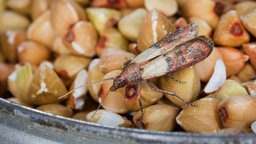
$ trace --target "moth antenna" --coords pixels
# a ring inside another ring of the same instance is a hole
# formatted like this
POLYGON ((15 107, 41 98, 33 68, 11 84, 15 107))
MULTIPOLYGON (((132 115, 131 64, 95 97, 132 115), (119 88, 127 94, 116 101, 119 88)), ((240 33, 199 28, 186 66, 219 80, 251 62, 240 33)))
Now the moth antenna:
POLYGON ((106 94, 106 95, 99 103, 99 105, 95 111, 92 116, 91 116, 89 121, 92 121, 93 118, 102 105, 102 104, 107 97, 110 91, 110 89, 109 89, 106 94))
POLYGON ((113 80, 115 77, 111 78, 109 78, 96 81, 95 81, 91 83, 87 83, 83 85, 77 87, 72 90, 71 90, 65 94, 59 97, 58 99, 62 99, 66 98, 69 94, 80 88, 85 87, 92 85, 96 83, 103 82, 101 81, 113 80))

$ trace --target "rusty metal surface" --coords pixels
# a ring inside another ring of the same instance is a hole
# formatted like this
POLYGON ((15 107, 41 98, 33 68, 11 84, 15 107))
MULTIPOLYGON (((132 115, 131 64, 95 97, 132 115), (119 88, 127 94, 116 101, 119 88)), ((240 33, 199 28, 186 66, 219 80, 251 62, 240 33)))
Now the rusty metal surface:
POLYGON ((198 134, 193 133, 171 132, 162 132, 148 131, 136 129, 111 127, 102 126, 95 124, 56 116, 18 105, 4 99, 0 98, 0 132, 1 130, 0 139, 1 143, 24 144, 30 143, 37 144, 45 143, 49 144, 64 143, 92 143, 90 144, 99 143, 112 143, 110 144, 117 143, 165 143, 193 143, 204 144, 202 143, 213 144, 238 144, 236 143, 245 144, 251 144, 256 143, 256 135, 252 134, 226 135, 220 135, 198 134))

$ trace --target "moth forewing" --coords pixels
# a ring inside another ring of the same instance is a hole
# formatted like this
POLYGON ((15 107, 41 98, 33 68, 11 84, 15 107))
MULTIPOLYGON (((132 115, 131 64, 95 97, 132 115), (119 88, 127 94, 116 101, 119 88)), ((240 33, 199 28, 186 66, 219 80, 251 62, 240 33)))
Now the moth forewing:
POLYGON ((200 36, 196 38, 177 46, 169 52, 164 55, 161 55, 156 58, 152 60, 143 67, 142 79, 151 79, 153 78, 162 76, 166 74, 180 70, 195 64, 201 61, 206 58, 210 54, 212 50, 214 45, 212 40, 204 36, 200 36))
POLYGON ((162 55, 170 51, 174 48, 179 45, 196 37, 198 33, 198 27, 195 23, 191 23, 193 24, 188 25, 173 32, 168 35, 156 43, 151 46, 147 49, 135 57, 131 62, 132 63, 138 63, 153 59, 154 58, 160 55, 162 55))

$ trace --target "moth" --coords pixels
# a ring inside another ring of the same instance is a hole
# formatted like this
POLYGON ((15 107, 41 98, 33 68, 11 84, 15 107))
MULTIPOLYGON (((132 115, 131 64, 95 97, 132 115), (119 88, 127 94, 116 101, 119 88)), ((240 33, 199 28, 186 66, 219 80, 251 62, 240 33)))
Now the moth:
MULTIPOLYGON (((170 74, 176 71, 186 68, 195 64, 205 59, 212 52, 214 45, 212 40, 204 36, 198 36, 198 27, 194 22, 173 32, 163 38, 135 57, 134 59, 130 60, 123 64, 123 69, 122 73, 118 76, 114 78, 113 84, 110 89, 110 91, 114 91, 120 88, 124 87, 128 85, 135 85, 139 88, 141 81, 145 80, 153 91, 155 91, 175 96, 184 102, 190 104, 181 98, 173 92, 166 91, 156 88, 150 81, 150 79, 156 78, 161 76, 170 74)), ((139 93, 138 91, 138 99, 139 97, 139 93)))
MULTIPOLYGON (((113 80, 113 84, 110 88, 105 97, 106 98, 109 91, 114 91, 122 87, 126 87, 126 92, 130 88, 137 88, 131 91, 137 94, 142 114, 143 114, 142 105, 140 98, 140 84, 142 81, 146 81, 151 89, 151 90, 159 92, 166 94, 175 96, 181 100, 189 105, 193 105, 186 101, 177 95, 173 92, 165 91, 158 88, 154 86, 150 80, 155 78, 170 74, 176 71, 181 70, 188 67, 193 65, 203 60, 209 56, 213 49, 214 45, 212 40, 204 36, 198 36, 198 27, 194 22, 173 32, 169 34, 156 43, 154 44, 131 60, 129 60, 123 64, 123 69, 120 75, 113 78, 105 79, 88 84, 89 85, 107 80, 113 80)), ((99 108, 104 100, 99 96, 99 108)), ((66 95, 72 92, 72 91, 66 94, 66 95)))

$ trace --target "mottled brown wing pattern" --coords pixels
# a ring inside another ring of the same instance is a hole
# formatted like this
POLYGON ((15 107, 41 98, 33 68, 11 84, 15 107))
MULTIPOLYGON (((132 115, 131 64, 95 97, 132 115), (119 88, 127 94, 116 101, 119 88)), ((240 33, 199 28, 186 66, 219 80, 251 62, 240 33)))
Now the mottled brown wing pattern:
POLYGON ((200 36, 196 38, 177 46, 172 50, 164 55, 161 55, 156 58, 152 60, 143 67, 142 79, 149 79, 167 74, 168 73, 174 72, 185 68, 195 64, 201 61, 207 57, 211 52, 214 46, 213 41, 210 39, 204 36, 200 36))
POLYGON ((155 58, 159 56, 159 55, 163 55, 177 46, 196 37, 198 33, 198 27, 195 23, 191 23, 193 24, 188 25, 173 32, 168 35, 156 43, 149 47, 149 48, 138 55, 130 62, 133 63, 138 63, 147 61, 155 58))

